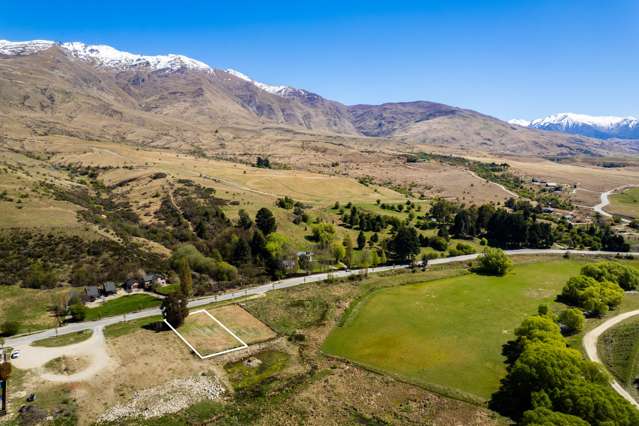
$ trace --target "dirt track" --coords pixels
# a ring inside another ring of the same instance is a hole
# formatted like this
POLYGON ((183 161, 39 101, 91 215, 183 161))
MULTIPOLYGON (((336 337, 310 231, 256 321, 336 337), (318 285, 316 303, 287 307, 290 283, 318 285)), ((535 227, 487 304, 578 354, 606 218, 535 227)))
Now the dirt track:
POLYGON ((48 373, 43 371, 39 374, 43 379, 54 382, 79 382, 89 380, 101 371, 109 366, 111 362, 101 327, 98 327, 93 330, 93 335, 85 341, 67 346, 55 347, 41 347, 28 345, 20 346, 14 348, 21 351, 21 357, 17 359, 13 362, 17 368, 24 369, 41 369, 48 362, 52 360, 63 356, 76 357, 85 357, 89 359, 90 363, 88 367, 75 374, 67 375, 48 373))
MULTIPOLYGON (((587 358, 593 361, 601 364, 602 362, 597 351, 597 341, 602 334, 610 328, 629 318, 639 315, 639 310, 634 310, 616 316, 609 319, 584 335, 583 342, 583 346, 585 350, 587 358)), ((639 404, 617 381, 613 379, 611 385, 617 393, 634 405, 635 407, 639 408, 639 404)))

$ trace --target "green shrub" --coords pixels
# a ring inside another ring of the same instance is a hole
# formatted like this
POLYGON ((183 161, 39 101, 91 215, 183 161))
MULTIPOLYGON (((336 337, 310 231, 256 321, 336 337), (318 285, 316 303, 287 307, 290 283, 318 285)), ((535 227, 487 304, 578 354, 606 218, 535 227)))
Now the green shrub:
POLYGON ((571 415, 553 411, 551 409, 543 407, 539 407, 532 410, 526 411, 523 416, 522 420, 519 424, 523 426, 589 426, 589 423, 586 422, 578 417, 571 415))
POLYGON ((633 267, 616 262, 609 261, 585 265, 581 270, 581 274, 591 277, 599 281, 610 281, 615 283, 625 290, 636 290, 639 286, 639 270, 633 267))
POLYGON ((73 321, 84 321, 86 317, 87 312, 87 308, 82 304, 74 304, 69 307, 69 312, 71 316, 73 321))
POLYGON ((585 322, 585 317, 582 311, 578 309, 574 308, 570 308, 561 312, 558 319, 561 324, 568 328, 570 334, 579 332, 583 330, 585 322))
POLYGON ((7 319, 0 327, 0 331, 1 331, 3 336, 12 336, 18 333, 18 332, 20 328, 20 324, 18 321, 8 320, 7 319))
POLYGON ((476 271, 483 274, 501 276, 505 275, 512 266, 512 262, 505 253, 501 249, 493 248, 486 248, 483 253, 479 256, 476 271))
POLYGON ((47 289, 54 288, 58 283, 58 275, 53 269, 46 268, 41 262, 37 261, 32 264, 30 269, 23 281, 23 287, 38 289, 47 289))
POLYGON ((567 303, 581 308, 596 315, 603 315, 611 308, 616 307, 621 301, 623 297, 623 290, 616 283, 609 281, 599 281, 589 276, 583 275, 579 275, 569 279, 567 283, 562 290, 560 298, 567 303))

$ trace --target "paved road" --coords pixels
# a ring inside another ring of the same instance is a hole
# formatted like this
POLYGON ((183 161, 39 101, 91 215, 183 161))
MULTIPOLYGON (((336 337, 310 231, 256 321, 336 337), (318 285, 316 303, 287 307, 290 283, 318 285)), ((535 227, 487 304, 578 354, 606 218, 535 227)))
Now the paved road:
MULTIPOLYGON (((270 291, 292 287, 307 283, 325 281, 331 274, 333 278, 342 278, 361 273, 361 270, 351 270, 317 274, 301 277, 295 277, 219 295, 210 296, 192 300, 188 304, 189 308, 198 307, 221 301, 228 301, 248 296, 265 294, 270 291)), ((94 321, 77 323, 72 323, 57 329, 50 329, 30 334, 7 339, 5 344, 13 346, 29 344, 34 341, 59 335, 106 326, 130 320, 144 318, 161 314, 160 308, 152 308, 113 317, 109 317, 94 321)), ((549 249, 522 249, 505 251, 509 255, 535 255, 540 254, 563 255, 567 250, 549 249)), ((428 265, 438 265, 475 260, 480 254, 472 254, 460 256, 430 260, 428 265)), ((379 273, 408 267, 408 265, 397 265, 369 268, 369 273, 379 273)), ((571 251, 571 253, 589 255, 612 255, 612 252, 594 251, 571 251)), ((638 256, 639 253, 631 253, 638 256)))
MULTIPOLYGON (((620 314, 607 320, 594 329, 585 334, 583 341, 583 346, 587 356, 590 360, 598 363, 602 363, 597 351, 597 342, 600 336, 608 329, 631 317, 639 315, 639 310, 635 310, 620 314)), ((617 381, 613 379, 611 385, 617 393, 630 402, 636 407, 639 408, 639 404, 617 381)))
MULTIPOLYGON (((259 295, 275 290, 297 286, 307 283, 325 281, 331 274, 333 278, 342 278, 361 273, 361 270, 351 270, 317 274, 301 277, 290 278, 258 286, 227 293, 190 300, 188 307, 193 308, 221 301, 228 301, 248 296, 259 295)), ((6 346, 23 346, 42 339, 89 329, 94 330, 98 328, 126 321, 160 315, 160 308, 152 308, 113 317, 109 317, 94 321, 68 324, 57 329, 50 329, 26 335, 6 339, 6 346)), ((551 249, 523 249, 505 251, 509 256, 522 255, 563 255, 567 250, 551 249)), ((429 260, 429 265, 438 265, 475 260, 480 254, 467 255, 429 260)), ((379 273, 408 267, 408 265, 397 265, 369 268, 368 273, 379 273)), ((569 250, 572 254, 595 255, 614 255, 614 252, 569 250)), ((639 253, 629 253, 638 257, 639 253)))

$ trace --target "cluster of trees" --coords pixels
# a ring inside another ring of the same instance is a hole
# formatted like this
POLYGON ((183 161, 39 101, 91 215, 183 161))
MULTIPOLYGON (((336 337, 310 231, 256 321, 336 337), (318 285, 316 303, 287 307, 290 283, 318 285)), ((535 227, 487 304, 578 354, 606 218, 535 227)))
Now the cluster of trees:
POLYGON ((286 195, 284 198, 278 198, 276 202, 276 206, 285 209, 289 210, 293 209, 293 221, 297 226, 301 223, 307 223, 310 221, 310 217, 305 211, 306 205, 299 201, 296 201, 286 195))
POLYGON ((242 283, 245 278, 255 278, 260 279, 265 273, 274 278, 281 277, 284 272, 281 261, 289 257, 292 251, 286 238, 277 232, 277 222, 272 212, 266 208, 262 208, 257 213, 254 220, 242 209, 238 214, 237 225, 224 230, 209 244, 187 243, 177 247, 174 251, 170 262, 173 269, 178 270, 182 260, 186 259, 196 278, 195 283, 195 292, 199 295, 242 283))
POLYGON ((515 331, 516 338, 504 345, 503 354, 506 359, 507 375, 501 382, 501 387, 492 397, 490 404, 491 408, 506 416, 513 418, 523 425, 534 426, 555 424, 577 426, 612 424, 622 426, 639 425, 639 412, 609 386, 609 377, 598 364, 584 360, 579 351, 569 348, 559 326, 545 310, 540 309, 540 314, 526 319, 515 331))
MULTIPOLYGON (((467 207, 442 199, 435 201, 430 211, 430 217, 440 229, 440 235, 449 233, 458 238, 467 238, 484 237, 491 246, 510 249, 525 248, 550 248, 556 241, 573 248, 588 248, 596 250, 627 252, 630 248, 621 235, 615 233, 608 225, 596 224, 585 226, 575 226, 563 220, 554 223, 538 220, 541 211, 541 203, 534 206, 528 201, 509 199, 505 204, 511 211, 489 204, 467 207)), ((428 222, 424 222, 424 226, 428 226, 428 222)))
POLYGON ((532 209, 524 208, 510 212, 505 209, 497 209, 493 204, 487 204, 477 207, 472 206, 468 208, 459 207, 454 216, 450 232, 458 238, 464 238, 485 237, 492 246, 512 249, 525 247, 534 248, 550 248, 554 242, 552 228, 549 223, 538 221, 532 209))
POLYGON ((256 160, 256 167, 261 168, 271 168, 271 164, 269 158, 265 157, 263 158, 258 156, 256 160))
POLYGON ((570 278, 564 287, 559 297, 563 302, 580 308, 594 315, 604 315, 608 310, 613 309, 622 301, 624 289, 631 290, 636 289, 639 282, 639 271, 632 267, 615 262, 608 261, 584 266, 580 275, 570 278))
POLYGON ((399 218, 393 216, 376 214, 368 212, 353 206, 349 203, 347 206, 348 212, 341 208, 339 212, 342 222, 346 226, 363 231, 381 232, 389 226, 396 228, 400 226, 402 222, 399 218))
POLYGON ((557 242, 572 248, 624 252, 628 252, 630 248, 629 244, 625 241, 622 235, 617 234, 606 224, 592 224, 585 226, 575 226, 567 222, 560 221, 553 230, 557 242))
POLYGON ((389 203, 383 203, 379 200, 377 200, 377 204, 378 204, 380 208, 387 210, 391 210, 399 212, 405 211, 410 213, 412 210, 417 212, 421 211, 421 206, 414 203, 410 200, 408 200, 404 203, 399 203, 395 204, 389 203))
POLYGON ((396 231, 389 240, 387 246, 392 259, 400 262, 411 261, 420 253, 420 243, 417 231, 414 227, 406 225, 401 225, 396 231))

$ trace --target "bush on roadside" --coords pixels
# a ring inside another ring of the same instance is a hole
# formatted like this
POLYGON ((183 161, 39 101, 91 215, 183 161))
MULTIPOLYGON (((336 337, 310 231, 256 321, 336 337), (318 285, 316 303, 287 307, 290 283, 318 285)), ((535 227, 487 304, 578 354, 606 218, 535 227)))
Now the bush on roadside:
POLYGON ((472 254, 476 252, 474 248, 471 245, 463 243, 459 242, 461 243, 457 243, 455 247, 453 247, 449 248, 448 252, 450 257, 472 254))
POLYGON ((512 262, 504 252, 503 250, 496 248, 486 248, 484 252, 479 256, 475 271, 482 274, 501 276, 505 275, 512 266, 512 262))
POLYGON ((72 321, 80 322, 85 320, 87 312, 87 308, 82 304, 79 303, 77 304, 70 305, 69 310, 69 314, 71 315, 72 321))
POLYGON ((10 320, 6 320, 0 327, 0 331, 2 335, 7 337, 10 336, 17 334, 20 328, 20 323, 17 321, 10 320))

